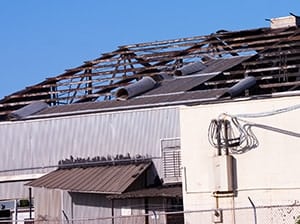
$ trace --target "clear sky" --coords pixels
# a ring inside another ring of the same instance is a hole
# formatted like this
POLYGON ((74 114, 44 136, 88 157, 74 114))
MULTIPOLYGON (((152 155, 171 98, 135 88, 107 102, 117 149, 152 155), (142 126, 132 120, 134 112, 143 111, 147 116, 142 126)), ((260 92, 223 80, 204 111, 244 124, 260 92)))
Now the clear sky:
POLYGON ((0 0, 0 22, 1 26, 0 51, 0 98, 42 81, 48 77, 56 76, 62 73, 67 69, 79 66, 85 61, 99 57, 101 53, 113 51, 120 45, 209 34, 221 29, 233 31, 263 27, 268 27, 269 23, 265 19, 289 15, 290 12, 300 15, 300 0, 212 0, 208 1, 198 0, 150 0, 146 1, 140 0, 47 0, 0 0))

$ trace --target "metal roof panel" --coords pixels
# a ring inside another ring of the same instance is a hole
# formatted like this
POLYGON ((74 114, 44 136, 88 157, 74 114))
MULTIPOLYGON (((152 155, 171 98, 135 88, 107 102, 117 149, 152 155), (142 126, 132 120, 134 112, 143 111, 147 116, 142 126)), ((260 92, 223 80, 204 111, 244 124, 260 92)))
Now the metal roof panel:
POLYGON ((101 166, 85 167, 80 167, 67 169, 65 168, 56 170, 46 175, 27 184, 28 185, 34 187, 41 187, 53 189, 59 189, 78 192, 86 192, 109 193, 114 193, 119 194, 125 191, 151 164, 151 162, 141 163, 130 164, 110 165, 101 166))

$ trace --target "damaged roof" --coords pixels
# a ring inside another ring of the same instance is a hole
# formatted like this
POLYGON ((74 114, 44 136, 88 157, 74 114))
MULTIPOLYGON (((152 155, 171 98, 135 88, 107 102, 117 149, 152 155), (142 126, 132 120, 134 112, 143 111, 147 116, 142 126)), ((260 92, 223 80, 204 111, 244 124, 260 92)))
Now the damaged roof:
POLYGON ((157 105, 172 105, 221 100, 228 96, 228 90, 250 76, 256 80, 250 84, 243 85, 243 89, 230 97, 245 96, 255 96, 285 92, 295 92, 300 89, 299 63, 300 55, 300 29, 296 26, 284 26, 286 27, 264 28, 231 32, 223 30, 208 35, 120 46, 117 50, 103 54, 98 58, 85 62, 81 66, 67 70, 62 74, 48 78, 44 81, 7 96, 0 101, 0 120, 8 120, 8 115, 17 110, 36 101, 43 101, 49 107, 35 113, 37 114, 48 114, 61 113, 79 110, 140 107, 147 107, 157 105), (120 88, 125 96, 121 101, 117 98, 120 88), (141 86, 133 85, 139 82, 148 89, 140 90, 141 86), (151 77, 150 81, 143 78, 151 77))

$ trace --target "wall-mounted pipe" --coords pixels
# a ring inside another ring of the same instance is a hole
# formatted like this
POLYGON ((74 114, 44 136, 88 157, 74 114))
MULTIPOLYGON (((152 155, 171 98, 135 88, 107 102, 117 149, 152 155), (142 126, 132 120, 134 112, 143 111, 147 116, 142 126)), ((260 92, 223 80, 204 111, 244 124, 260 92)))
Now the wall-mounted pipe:
POLYGON ((200 71, 207 67, 206 65, 205 65, 201 62, 194 62, 196 63, 191 63, 180 68, 176 70, 175 70, 174 74, 177 76, 181 76, 188 75, 192 73, 200 71))
POLYGON ((249 76, 241 80, 229 89, 223 96, 227 96, 234 97, 239 95, 244 91, 247 89, 248 89, 256 84, 256 78, 252 76, 249 76))
POLYGON ((127 100, 127 99, 145 92, 150 90, 155 87, 156 83, 156 81, 152 78, 148 76, 146 77, 144 77, 140 80, 127 86, 120 88, 116 91, 116 98, 119 100, 127 100))

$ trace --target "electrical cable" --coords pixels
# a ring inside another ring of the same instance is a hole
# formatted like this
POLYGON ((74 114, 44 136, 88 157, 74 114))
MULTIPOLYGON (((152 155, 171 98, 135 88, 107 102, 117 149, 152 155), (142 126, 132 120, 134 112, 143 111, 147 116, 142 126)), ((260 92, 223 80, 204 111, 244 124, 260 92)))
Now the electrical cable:
POLYGON ((258 147, 259 143, 257 138, 252 130, 252 127, 256 127, 268 130, 295 137, 300 137, 300 133, 298 133, 262 124, 258 124, 241 119, 242 118, 255 118, 271 116, 292 111, 295 110, 300 109, 300 104, 282 108, 280 108, 275 110, 257 113, 245 114, 240 114, 232 115, 225 113, 219 115, 218 120, 215 119, 211 121, 208 130, 208 139, 210 144, 215 148, 219 148, 223 149, 228 146, 230 152, 234 154, 239 154, 244 153, 254 148, 258 147), (224 122, 225 120, 229 121, 228 132, 230 137, 227 140, 224 136, 224 130, 218 128, 218 122, 224 122))
POLYGON ((219 148, 224 150, 227 149, 233 154, 241 154, 246 152, 258 146, 258 140, 253 132, 251 128, 252 126, 248 124, 241 124, 239 120, 235 117, 227 116, 230 117, 230 121, 227 119, 216 120, 212 120, 209 126, 208 131, 208 139, 210 144, 215 148, 219 148), (227 130, 224 130, 220 124, 228 121, 227 130), (227 131, 227 138, 225 132, 225 131, 227 131))
MULTIPOLYGON (((228 116, 233 116, 241 118, 253 118, 264 117, 276 115, 282 113, 284 113, 299 109, 300 109, 300 104, 299 104, 291 106, 282 108, 280 108, 275 110, 263 112, 257 113, 242 114, 230 115, 228 116)), ((229 115, 225 113, 224 113, 223 115, 229 115)))

